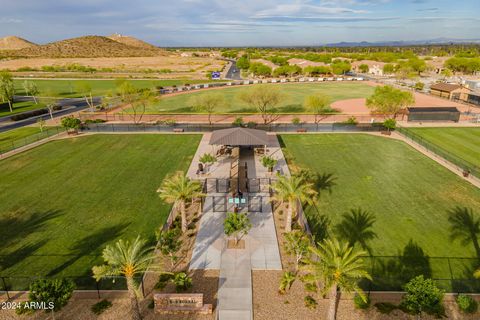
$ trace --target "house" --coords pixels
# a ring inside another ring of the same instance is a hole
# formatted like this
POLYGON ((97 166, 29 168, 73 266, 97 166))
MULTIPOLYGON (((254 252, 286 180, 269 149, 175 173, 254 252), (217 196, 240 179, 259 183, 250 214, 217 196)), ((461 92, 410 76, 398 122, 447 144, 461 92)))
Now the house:
POLYGON ((371 60, 359 60, 361 61, 356 61, 352 63, 352 68, 355 72, 360 73, 360 65, 366 65, 369 67, 368 74, 371 74, 377 76, 382 76, 384 75, 383 70, 385 63, 371 60))
POLYGON ((442 83, 437 83, 430 86, 430 93, 433 95, 452 100, 460 100, 464 101, 467 100, 467 97, 470 92, 470 90, 458 84, 442 83))

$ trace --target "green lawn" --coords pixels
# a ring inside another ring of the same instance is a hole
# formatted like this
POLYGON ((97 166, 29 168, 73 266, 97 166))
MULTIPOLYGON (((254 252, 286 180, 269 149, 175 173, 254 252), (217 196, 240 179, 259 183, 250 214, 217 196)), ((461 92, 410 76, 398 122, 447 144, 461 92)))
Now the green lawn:
POLYGON ((0 133, 0 151, 11 149, 20 145, 24 145, 28 142, 35 140, 38 138, 47 137, 52 130, 54 130, 54 127, 45 127, 42 133, 38 127, 27 126, 15 129, 0 133))
POLYGON ((27 102, 17 102, 13 104, 13 112, 10 112, 8 105, 4 106, 0 109, 0 117, 9 116, 19 113, 43 108, 46 106, 42 104, 36 104, 33 102, 25 101, 27 102))
MULTIPOLYGON (((104 95, 108 93, 114 93, 119 82, 118 80, 92 80, 88 79, 84 80, 65 80, 61 79, 43 80, 33 80, 27 79, 36 83, 41 95, 42 92, 49 91, 61 97, 78 97, 82 96, 82 92, 78 92, 81 84, 88 83, 92 88, 93 95, 104 95)), ((156 86, 163 86, 182 85, 186 83, 194 84, 195 83, 206 83, 210 80, 129 80, 136 88, 148 88, 156 86)), ((24 94, 24 90, 21 84, 26 80, 22 79, 15 79, 15 86, 18 94, 20 95, 24 94)))
POLYGON ((0 275, 43 275, 70 276, 89 275, 92 266, 103 261, 99 256, 106 245, 120 238, 128 239, 140 235, 153 241, 155 229, 163 224, 171 207, 160 200, 156 191, 166 175, 177 170, 187 170, 200 139, 200 135, 95 135, 52 142, 5 160, 0 160, 0 254, 0 275))
POLYGON ((424 139, 436 145, 454 155, 480 168, 480 127, 475 128, 408 128, 408 130, 418 135, 424 139))
MULTIPOLYGON (((376 221, 372 227, 377 237, 370 242, 371 251, 374 256, 392 256, 403 255, 404 250, 414 257, 410 260, 415 266, 423 261, 421 251, 431 257, 477 257, 472 242, 465 244, 450 240, 448 211, 456 206, 471 208, 480 218, 480 190, 402 142, 390 139, 362 134, 320 134, 318 135, 282 135, 286 154, 291 164, 310 169, 321 174, 333 174, 337 179, 332 192, 322 191, 318 207, 307 209, 307 217, 318 239, 325 233, 325 229, 338 236, 335 227, 342 219, 343 214, 354 208, 361 208, 375 215, 376 221), (331 221, 326 228, 320 223, 326 216, 331 221), (413 241, 415 245, 406 247, 409 241, 413 241)), ((400 261, 378 258, 375 265, 376 275, 381 274, 385 277, 396 277, 406 273, 404 265, 393 267, 400 261)), ((433 277, 449 279, 450 275, 448 261, 444 259, 431 259, 425 268, 430 270, 433 277)), ((479 263, 475 260, 451 260, 451 267, 455 277, 471 277, 472 262, 479 263)), ((449 290, 455 285, 449 282, 443 286, 449 290)))
MULTIPOLYGON (((283 102, 279 106, 277 111, 287 113, 305 112, 303 105, 305 97, 316 93, 325 94, 332 98, 332 102, 340 100, 358 98, 365 98, 373 93, 374 87, 358 82, 327 82, 323 83, 303 83, 281 84, 268 84, 280 89, 284 96, 283 102)), ((238 98, 240 92, 251 89, 250 85, 249 87, 238 87, 224 88, 212 91, 203 91, 177 95, 170 97, 164 97, 158 104, 148 108, 147 113, 197 113, 191 106, 192 97, 199 95, 212 94, 220 94, 224 96, 228 104, 215 111, 219 113, 251 113, 257 111, 251 108, 238 98)))

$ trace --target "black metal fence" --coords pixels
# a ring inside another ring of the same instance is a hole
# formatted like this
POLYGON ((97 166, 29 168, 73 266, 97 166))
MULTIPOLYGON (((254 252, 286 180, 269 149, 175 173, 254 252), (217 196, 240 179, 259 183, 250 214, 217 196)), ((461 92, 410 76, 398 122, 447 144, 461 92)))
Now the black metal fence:
POLYGON ((451 163, 457 167, 459 171, 471 174, 480 179, 480 168, 477 166, 461 158, 442 148, 437 145, 430 142, 407 128, 401 127, 403 128, 397 128, 397 131, 408 139, 420 145, 425 148, 427 152, 430 152, 442 158, 451 163))
POLYGON ((245 195, 239 198, 235 198, 229 195, 217 195, 213 196, 205 196, 203 204, 204 210, 208 211, 210 210, 214 212, 234 212, 236 208, 237 212, 247 212, 252 213, 259 212, 263 212, 264 204, 268 199, 267 197, 259 195, 245 195))
MULTIPOLYGON (((202 132, 210 132, 216 130, 234 127, 232 124, 218 124, 182 123, 178 123, 173 125, 159 124, 148 124, 144 123, 140 124, 116 123, 88 123, 82 130, 88 132, 112 133, 113 132, 202 132)), ((257 124, 249 126, 256 129, 274 132, 376 132, 385 130, 382 124, 355 124, 333 123, 324 123, 312 124, 308 123, 300 124, 278 123, 270 124, 257 124)))
POLYGON ((0 137, 0 158, 6 153, 25 146, 64 132, 65 132, 65 129, 61 127, 53 127, 51 128, 46 128, 42 131, 39 129, 39 132, 22 138, 13 139, 9 139, 3 140, 0 137))
POLYGON ((429 257, 425 255, 420 256, 414 255, 405 255, 401 256, 369 256, 365 258, 369 267, 369 272, 372 277, 372 281, 366 280, 362 281, 361 286, 368 291, 402 291, 403 286, 410 280, 416 276, 423 275, 428 278, 432 278, 436 282, 437 286, 450 293, 476 293, 480 292, 480 280, 473 277, 473 273, 480 265, 480 261, 478 258, 466 257, 429 257))
MULTIPOLYGON (((99 298, 101 297, 101 291, 108 290, 127 290, 126 277, 111 277, 97 281, 91 276, 66 276, 60 278, 72 280, 75 284, 77 290, 83 290, 96 291, 99 298)), ((48 277, 18 276, 0 276, 0 296, 5 295, 7 299, 11 298, 12 292, 21 291, 28 291, 31 283, 39 279, 44 279, 48 277)), ((143 277, 136 277, 135 280, 141 286, 139 287, 144 293, 144 288, 143 277)))
MULTIPOLYGON (((231 191, 232 183, 233 179, 229 178, 205 178, 204 181, 204 187, 203 191, 206 193, 228 193, 231 191)), ((276 180, 273 178, 250 178, 245 181, 246 185, 246 189, 248 193, 272 193, 271 184, 276 180)))

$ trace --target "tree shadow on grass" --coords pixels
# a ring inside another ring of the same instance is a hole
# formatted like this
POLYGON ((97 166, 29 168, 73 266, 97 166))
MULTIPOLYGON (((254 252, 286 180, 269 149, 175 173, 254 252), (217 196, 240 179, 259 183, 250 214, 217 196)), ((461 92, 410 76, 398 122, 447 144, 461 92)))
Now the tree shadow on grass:
POLYGON ((453 279, 451 281, 452 292, 476 293, 480 291, 480 279, 477 279, 473 276, 474 272, 480 268, 480 262, 478 258, 466 259, 459 259, 451 258, 449 262, 451 266, 453 279))
POLYGON ((418 275, 422 275, 427 278, 431 278, 432 274, 432 270, 429 257, 419 245, 412 240, 411 239, 397 257, 374 257, 374 261, 371 274, 373 278, 372 286, 378 290, 402 290, 402 286, 410 280, 418 275))
POLYGON ((368 242, 378 237, 377 235, 372 229, 376 219, 374 215, 367 211, 357 208, 359 209, 352 209, 347 213, 344 214, 341 222, 335 226, 335 231, 341 239, 346 240, 352 248, 358 243, 362 249, 367 251, 371 256, 372 252, 368 242))
POLYGON ((312 233, 315 242, 321 242, 325 239, 329 237, 330 231, 330 226, 331 222, 328 216, 321 214, 316 207, 310 207, 309 210, 316 210, 316 212, 308 218, 308 223, 312 233))
POLYGON ((475 250, 477 257, 480 258, 480 247, 478 238, 480 234, 480 218, 474 213, 472 209, 458 206, 448 211, 449 215, 448 220, 450 224, 450 237, 452 241, 456 240, 460 240, 462 245, 465 246, 472 244, 475 250))
POLYGON ((70 258, 60 265, 50 271, 47 276, 53 276, 58 275, 67 268, 83 257, 90 255, 100 254, 99 250, 104 248, 106 244, 116 239, 123 234, 124 230, 131 224, 129 223, 116 224, 118 225, 103 228, 77 241, 75 245, 68 250, 71 252, 70 258))
POLYGON ((27 258, 31 256, 39 249, 49 241, 44 239, 43 240, 36 242, 32 244, 27 244, 6 255, 0 255, 0 274, 3 274, 4 271, 12 267, 21 262, 27 258))
POLYGON ((50 222, 50 220, 57 218, 63 214, 58 210, 51 210, 51 211, 27 213, 23 211, 18 211, 0 218, 0 252, 8 251, 13 246, 17 243, 22 241, 31 234, 44 230, 50 222))
POLYGON ((337 177, 332 173, 318 173, 313 171, 309 169, 301 169, 296 175, 300 176, 306 181, 312 184, 314 189, 318 192, 319 196, 321 196, 325 190, 331 195, 333 188, 336 184, 337 177))

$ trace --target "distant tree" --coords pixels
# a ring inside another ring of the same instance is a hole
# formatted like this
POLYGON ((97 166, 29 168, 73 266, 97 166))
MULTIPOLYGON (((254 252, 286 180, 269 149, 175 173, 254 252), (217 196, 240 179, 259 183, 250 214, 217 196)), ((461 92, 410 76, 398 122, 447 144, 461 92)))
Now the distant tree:
POLYGON ((51 119, 53 119, 53 112, 57 103, 57 98, 55 97, 53 92, 49 90, 48 90, 44 92, 38 98, 39 102, 45 105, 49 113, 51 119))
POLYGON ((400 111, 405 108, 414 104, 415 102, 415 98, 411 92, 403 91, 399 89, 396 89, 391 86, 379 86, 375 88, 373 95, 366 99, 366 103, 367 107, 373 112, 378 113, 385 115, 391 115, 395 119, 400 111))
POLYGON ((390 119, 386 119, 383 123, 384 128, 388 129, 386 130, 389 131, 390 131, 396 128, 397 121, 395 119, 389 118, 390 119))
POLYGON ((444 77, 444 78, 448 78, 453 76, 453 72, 450 69, 446 68, 441 71, 441 75, 445 76, 444 77))
POLYGON ((262 63, 258 62, 254 62, 250 64, 249 70, 253 75, 263 77, 267 77, 272 75, 272 68, 262 63))
POLYGON ((82 94, 84 98, 85 101, 89 107, 91 111, 94 111, 95 107, 93 101, 92 89, 91 85, 87 82, 79 82, 77 86, 77 92, 82 94))
POLYGON ((154 269, 152 263, 156 257, 152 248, 147 246, 147 242, 138 236, 133 242, 121 240, 117 241, 114 245, 109 245, 104 249, 102 255, 106 264, 98 266, 92 268, 94 278, 98 281, 105 278, 120 276, 125 277, 130 301, 131 316, 132 320, 141 320, 140 308, 138 301, 139 295, 137 289, 138 285, 135 280, 135 276, 145 273, 149 268, 154 269))
POLYGON ((351 65, 349 62, 338 60, 339 61, 334 61, 331 65, 332 72, 337 75, 342 75, 350 71, 351 69, 351 65))
POLYGON ((361 64, 359 67, 359 71, 362 73, 368 73, 369 71, 369 66, 366 64, 361 64))
POLYGON ((385 64, 383 68, 383 73, 386 74, 393 74, 395 71, 395 66, 392 64, 385 64))
POLYGON ((416 82, 415 85, 415 90, 422 91, 424 89, 425 85, 423 82, 419 81, 420 82, 416 82))
POLYGON ((227 236, 233 236, 235 245, 236 246, 243 235, 247 234, 250 229, 251 229, 252 225, 249 220, 246 213, 228 213, 224 221, 224 231, 227 236))
POLYGON ((236 64, 238 68, 244 70, 248 70, 250 66, 250 60, 247 55, 244 55, 238 59, 236 64))
POLYGON ((45 120, 44 120, 41 118, 40 117, 37 121, 38 127, 39 125, 40 132, 43 132, 44 128, 45 128, 46 124, 45 120))
POLYGON ((251 88, 246 91, 242 92, 239 97, 240 99, 256 109, 260 113, 263 120, 264 124, 270 123, 276 120, 278 116, 275 109, 277 105, 281 102, 283 96, 278 89, 271 85, 259 85, 251 88))
POLYGON ((332 72, 329 66, 308 66, 303 69, 303 73, 308 75, 309 76, 314 76, 330 74, 332 72))
POLYGON ((5 71, 1 71, 0 74, 0 97, 3 102, 7 102, 9 106, 10 112, 13 112, 13 101, 15 93, 15 89, 12 75, 10 73, 5 71))
POLYGON ((24 91, 27 96, 31 96, 34 100, 35 104, 37 104, 37 101, 36 96, 39 92, 38 88, 35 82, 27 80, 25 80, 22 84, 24 91))
POLYGON ((134 94, 134 99, 131 104, 131 108, 132 112, 129 114, 135 124, 138 124, 142 119, 148 107, 157 103, 161 100, 160 99, 156 91, 152 89, 147 88, 145 89, 141 89, 137 90, 136 94, 134 94))
POLYGON ((223 95, 217 94, 205 94, 201 95, 194 95, 190 101, 190 105, 196 110, 200 112, 204 112, 208 114, 208 121, 210 125, 212 124, 211 117, 218 109, 223 106, 227 106, 227 102, 223 95))
POLYGON ((321 94, 317 94, 315 95, 311 95, 306 97, 304 103, 304 107, 309 111, 313 113, 315 118, 313 122, 318 123, 318 117, 323 114, 328 113, 333 111, 333 110, 330 106, 331 102, 331 98, 328 96, 321 94))

